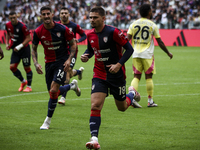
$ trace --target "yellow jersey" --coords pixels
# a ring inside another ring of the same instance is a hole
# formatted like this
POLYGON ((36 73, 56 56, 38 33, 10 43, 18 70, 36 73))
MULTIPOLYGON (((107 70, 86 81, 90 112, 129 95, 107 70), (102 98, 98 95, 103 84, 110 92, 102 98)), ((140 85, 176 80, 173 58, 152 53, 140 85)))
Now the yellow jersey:
POLYGON ((151 59, 153 55, 154 51, 154 43, 153 36, 156 38, 160 38, 159 30, 156 24, 150 20, 146 18, 140 18, 132 23, 129 28, 127 33, 131 35, 132 35, 132 45, 134 49, 134 52, 132 56, 134 58, 140 58, 151 59))

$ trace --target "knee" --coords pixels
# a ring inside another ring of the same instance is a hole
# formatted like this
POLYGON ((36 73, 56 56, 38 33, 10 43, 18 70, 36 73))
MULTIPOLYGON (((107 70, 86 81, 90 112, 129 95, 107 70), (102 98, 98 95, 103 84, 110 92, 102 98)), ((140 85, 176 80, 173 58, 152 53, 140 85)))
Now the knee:
POLYGON ((57 99, 59 95, 59 91, 51 90, 50 89, 49 94, 51 99, 57 99))
POLYGON ((17 70, 17 64, 12 64, 11 66, 10 64, 10 69, 12 72, 16 72, 17 70))
POLYGON ((25 73, 29 73, 31 70, 30 66, 28 67, 24 67, 24 70, 27 72, 25 73))
POLYGON ((126 109, 127 108, 118 108, 119 111, 124 112, 126 109))

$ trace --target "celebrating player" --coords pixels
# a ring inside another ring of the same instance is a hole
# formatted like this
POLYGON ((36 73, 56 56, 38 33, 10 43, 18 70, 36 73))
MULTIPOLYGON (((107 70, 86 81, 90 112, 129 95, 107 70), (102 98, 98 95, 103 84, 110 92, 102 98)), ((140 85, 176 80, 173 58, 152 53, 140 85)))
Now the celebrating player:
MULTIPOLYGON (((69 16, 70 16, 69 10, 65 7, 62 7, 60 11, 60 17, 61 21, 57 22, 60 23, 68 27, 74 34, 74 40, 78 43, 84 41, 86 39, 86 35, 84 31, 83 31, 79 25, 69 20, 69 16), (76 33, 77 33, 82 37, 78 39, 76 39, 76 33)), ((66 75, 66 79, 65 84, 69 84, 70 80, 70 78, 72 78, 74 76, 78 75, 78 79, 80 80, 82 79, 82 75, 84 68, 82 67, 79 68, 79 70, 73 69, 74 66, 76 61, 78 50, 78 46, 77 46, 75 55, 73 56, 70 66, 66 75)), ((57 102, 60 104, 61 104, 65 105, 66 91, 61 97, 59 101, 57 102)))
POLYGON ((17 20, 17 14, 14 12, 10 12, 9 15, 9 20, 11 20, 7 23, 6 24, 6 32, 7 30, 6 37, 6 49, 9 50, 12 48, 13 49, 11 57, 10 65, 10 69, 13 73, 15 77, 16 77, 21 81, 21 85, 19 89, 18 90, 20 93, 23 89, 24 92, 31 92, 32 90, 31 86, 33 74, 31 69, 30 66, 31 65, 30 60, 30 47, 28 43, 32 40, 30 33, 25 24, 17 20), (19 69, 17 68, 19 63, 20 63, 20 60, 22 60, 24 69, 26 72, 27 80, 24 79, 19 69), (24 90, 24 88, 27 84, 27 86, 24 90), (10 45, 9 42, 9 41, 11 41, 10 45))
POLYGON ((133 52, 133 49, 131 45, 128 40, 120 30, 111 26, 104 25, 105 19, 105 10, 101 7, 95 7, 90 10, 89 16, 91 25, 93 29, 87 34, 87 38, 88 42, 87 49, 81 57, 81 62, 86 62, 95 54, 95 62, 93 71, 94 71, 92 82, 91 97, 91 108, 90 121, 89 119, 90 125, 90 129, 91 137, 90 141, 86 143, 86 148, 91 149, 100 149, 100 146, 98 142, 98 137, 99 129, 101 122, 101 111, 103 107, 104 102, 109 93, 112 94, 115 100, 115 103, 119 111, 124 111, 131 105, 135 106, 135 102, 134 97, 136 100, 140 96, 137 92, 132 89, 126 95, 125 67, 124 63, 129 59, 133 52), (122 54, 122 46, 126 50, 124 54, 122 54))
POLYGON ((137 91, 138 89, 138 85, 141 78, 142 72, 144 69, 146 82, 146 87, 148 95, 148 107, 155 107, 158 105, 154 103, 153 98, 153 87, 154 89, 152 77, 156 72, 155 68, 154 53, 154 45, 153 36, 154 36, 160 47, 172 60, 173 55, 168 50, 163 42, 160 37, 158 28, 155 23, 150 20, 152 17, 152 12, 151 8, 149 4, 145 4, 140 7, 140 14, 142 18, 139 19, 132 23, 129 28, 127 34, 128 39, 131 40, 132 38, 132 45, 135 51, 134 52, 132 56, 133 58, 133 65, 134 77, 131 83, 131 87, 132 85, 137 91))
POLYGON ((76 43, 74 40, 74 34, 65 26, 61 24, 57 23, 53 21, 53 14, 49 6, 45 6, 40 9, 40 16, 44 23, 37 28, 36 28, 34 32, 32 50, 32 56, 35 67, 38 74, 43 74, 42 67, 37 60, 37 48, 40 40, 44 48, 45 57, 45 61, 46 81, 47 87, 50 97, 48 105, 48 111, 47 116, 43 124, 40 128, 45 130, 49 128, 53 114, 57 104, 58 96, 71 89, 75 91, 78 96, 80 96, 81 92, 78 87, 77 80, 73 80, 70 84, 63 86, 59 86, 64 83, 66 77, 66 73, 68 70, 72 59, 75 53, 76 49, 76 43), (70 44, 70 52, 68 48, 70 44))

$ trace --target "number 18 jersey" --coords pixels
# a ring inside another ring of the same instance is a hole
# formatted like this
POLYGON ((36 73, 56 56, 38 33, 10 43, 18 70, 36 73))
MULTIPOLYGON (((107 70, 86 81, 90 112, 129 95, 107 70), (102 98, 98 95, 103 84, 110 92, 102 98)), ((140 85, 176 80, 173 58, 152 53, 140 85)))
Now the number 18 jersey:
POLYGON ((156 24, 150 20, 145 18, 140 18, 132 23, 129 28, 127 33, 131 35, 132 35, 132 44, 134 51, 133 55, 131 56, 134 58, 138 58, 151 59, 153 55, 154 51, 154 45, 153 36, 156 38, 160 38, 159 30, 156 24))

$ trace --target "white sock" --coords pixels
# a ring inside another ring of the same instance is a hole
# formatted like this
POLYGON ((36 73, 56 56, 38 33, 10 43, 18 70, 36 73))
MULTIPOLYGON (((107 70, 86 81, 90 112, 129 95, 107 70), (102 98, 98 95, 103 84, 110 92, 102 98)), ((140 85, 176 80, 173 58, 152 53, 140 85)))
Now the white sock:
POLYGON ((92 136, 92 138, 90 139, 97 141, 98 143, 98 138, 96 136, 92 136))
POLYGON ((148 98, 148 101, 151 105, 153 103, 153 99, 152 98, 148 98))

